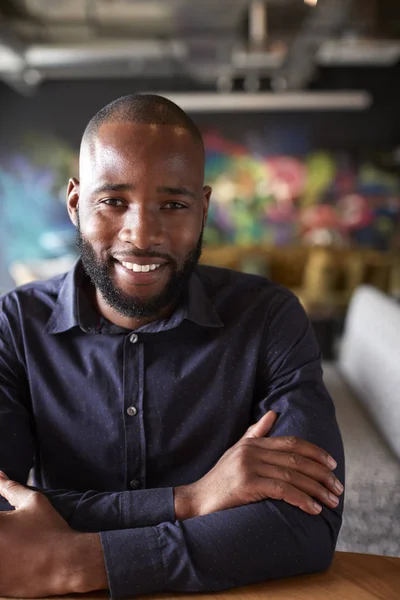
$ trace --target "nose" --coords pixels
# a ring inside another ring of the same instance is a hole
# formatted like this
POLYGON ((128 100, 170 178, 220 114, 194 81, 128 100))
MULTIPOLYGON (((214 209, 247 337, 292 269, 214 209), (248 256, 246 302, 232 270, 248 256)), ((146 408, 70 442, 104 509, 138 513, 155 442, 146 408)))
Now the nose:
POLYGON ((123 225, 119 233, 119 237, 122 242, 130 243, 140 250, 145 250, 163 243, 164 235, 160 215, 151 209, 144 206, 142 207, 132 208, 125 213, 123 225))

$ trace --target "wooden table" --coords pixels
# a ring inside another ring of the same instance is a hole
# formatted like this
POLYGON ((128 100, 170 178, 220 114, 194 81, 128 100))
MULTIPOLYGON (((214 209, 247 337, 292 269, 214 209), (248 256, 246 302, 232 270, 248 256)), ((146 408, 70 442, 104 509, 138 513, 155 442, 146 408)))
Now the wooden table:
MULTIPOLYGON (((336 552, 334 560, 330 569, 322 573, 272 581, 260 584, 256 584, 223 592, 207 594, 190 594, 168 593, 140 596, 144 600, 303 600, 400 600, 400 558, 394 558, 362 554, 336 552)), ((109 597, 106 592, 61 597, 87 600, 103 600, 109 597)))

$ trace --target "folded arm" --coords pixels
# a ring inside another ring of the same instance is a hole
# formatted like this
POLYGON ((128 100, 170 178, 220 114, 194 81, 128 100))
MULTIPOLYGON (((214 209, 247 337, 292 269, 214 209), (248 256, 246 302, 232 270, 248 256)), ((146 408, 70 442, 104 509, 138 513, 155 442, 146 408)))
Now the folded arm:
MULTIPOLYGON (((78 531, 91 532, 149 526, 174 520, 173 491, 171 487, 165 488, 131 491, 112 492, 57 490, 34 488, 45 494, 59 514, 65 519, 72 528, 78 531)), ((10 335, 0 314, 0 468, 11 479, 25 485, 34 461, 36 443, 34 421, 30 408, 29 388, 26 373, 12 344, 10 335)), ((0 497, 0 511, 8 511, 13 509, 4 498, 0 497)))
MULTIPOLYGON (((103 555, 111 595, 115 598, 160 591, 208 591, 228 588, 268 579, 322 570, 330 565, 340 527, 343 502, 342 497, 337 508, 324 508, 319 515, 310 515, 282 501, 269 499, 180 521, 169 518, 151 526, 145 526, 146 522, 123 529, 119 525, 113 530, 105 523, 98 522, 103 555)), ((265 351, 260 353, 260 366, 255 388, 254 421, 271 408, 280 415, 271 436, 297 436, 322 447, 334 457, 338 464, 336 475, 342 482, 344 477, 343 449, 332 402, 322 382, 319 353, 307 319, 298 304, 290 298, 275 311, 265 332, 265 351), (281 337, 288 340, 284 348, 274 344, 281 337)), ((72 506, 89 507, 81 496, 72 506)), ((88 562, 87 571, 92 581, 97 579, 88 562)), ((21 475, 26 476, 30 465, 28 460, 21 475)), ((0 457, 0 468, 8 455, 4 452, 0 457)), ((4 393, 1 402, 4 408, 7 404, 4 393)), ((85 533, 81 540, 89 541, 85 533)), ((98 536, 92 540, 97 544, 98 536)), ((3 410, 0 417, 8 412, 3 410)))
MULTIPOLYGON (((335 508, 324 507, 319 515, 311 515, 282 501, 268 499, 180 521, 164 523, 152 527, 100 533, 110 588, 113 598, 160 591, 209 591, 229 588, 269 579, 295 575, 323 570, 331 564, 342 519, 343 495, 335 508)), ((323 383, 319 351, 308 320, 297 301, 288 294, 271 318, 265 333, 264 351, 260 355, 260 363, 255 393, 254 421, 271 409, 280 414, 270 437, 296 436, 319 446, 329 453, 337 462, 336 477, 344 484, 344 458, 342 442, 332 401, 323 383), (282 338, 288 340, 283 350, 279 342, 282 338)))
MULTIPOLYGON (((165 488, 130 491, 112 492, 57 490, 44 490, 38 487, 28 486, 34 490, 42 492, 57 511, 74 530, 85 532, 92 532, 149 526, 174 519, 173 492, 172 488, 165 488)), ((0 469, 6 473, 9 478, 22 484, 26 484, 30 470, 33 465, 34 441, 28 412, 11 400, 4 382, 3 373, 0 368, 0 429, 2 433, 0 443, 0 469)), ((10 504, 0 496, 0 511, 12 510, 10 504)))
POLYGON ((174 523, 164 523, 155 527, 102 533, 101 537, 110 588, 113 598, 162 591, 202 592, 226 589, 266 580, 319 571, 328 568, 332 560, 341 520, 339 512, 325 509, 317 516, 311 516, 283 502, 269 500, 174 523))

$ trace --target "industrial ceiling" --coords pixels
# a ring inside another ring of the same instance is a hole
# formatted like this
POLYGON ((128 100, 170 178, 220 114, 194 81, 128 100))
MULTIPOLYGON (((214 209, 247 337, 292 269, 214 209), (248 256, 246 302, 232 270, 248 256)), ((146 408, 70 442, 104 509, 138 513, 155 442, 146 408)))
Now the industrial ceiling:
POLYGON ((212 86, 227 93, 237 78, 242 78, 247 92, 258 92, 262 78, 268 78, 272 83, 272 88, 279 92, 305 89, 318 65, 393 65, 400 59, 400 0, 0 0, 0 78, 23 92, 28 92, 45 80, 85 78, 135 77, 148 78, 173 76, 196 81, 199 86, 212 86))

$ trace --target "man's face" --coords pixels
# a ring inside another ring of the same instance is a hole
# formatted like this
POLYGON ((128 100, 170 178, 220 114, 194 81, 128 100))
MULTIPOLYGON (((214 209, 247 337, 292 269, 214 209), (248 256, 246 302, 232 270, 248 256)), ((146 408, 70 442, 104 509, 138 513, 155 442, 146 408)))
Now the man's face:
POLYGON ((173 126, 137 124, 125 122, 104 124, 90 146, 82 149, 80 167, 81 180, 70 180, 68 195, 68 207, 71 218, 77 226, 77 241, 84 267, 105 302, 121 314, 130 318, 147 317, 156 318, 161 310, 173 302, 185 287, 201 253, 202 231, 205 223, 211 189, 203 187, 204 168, 202 150, 188 131, 173 126))

